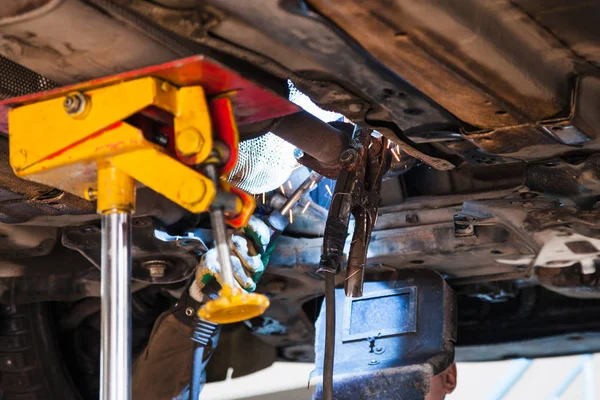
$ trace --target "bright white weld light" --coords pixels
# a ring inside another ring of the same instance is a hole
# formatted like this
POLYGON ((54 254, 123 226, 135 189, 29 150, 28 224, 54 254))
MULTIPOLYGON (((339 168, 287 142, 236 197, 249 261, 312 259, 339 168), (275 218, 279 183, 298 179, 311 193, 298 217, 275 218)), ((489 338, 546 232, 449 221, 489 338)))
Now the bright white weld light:
POLYGON ((300 213, 304 214, 310 205, 312 203, 309 201, 303 208, 302 212, 300 213))
POLYGON ((262 194, 262 203, 265 204, 266 204, 266 194, 264 191, 262 194))
POLYGON ((289 219, 291 224, 293 224, 293 212, 290 208, 289 215, 289 219))
POLYGON ((329 186, 329 185, 326 184, 325 187, 329 195, 332 196, 332 192, 329 186))
POLYGON ((285 190, 283 186, 284 185, 280 186, 280 190, 285 197, 285 190))
POLYGON ((393 148, 391 151, 391 152, 396 160, 399 162, 400 162, 400 158, 399 156, 393 148))
POLYGON ((288 186, 291 190, 292 188, 292 184, 289 180, 288 182, 288 186))

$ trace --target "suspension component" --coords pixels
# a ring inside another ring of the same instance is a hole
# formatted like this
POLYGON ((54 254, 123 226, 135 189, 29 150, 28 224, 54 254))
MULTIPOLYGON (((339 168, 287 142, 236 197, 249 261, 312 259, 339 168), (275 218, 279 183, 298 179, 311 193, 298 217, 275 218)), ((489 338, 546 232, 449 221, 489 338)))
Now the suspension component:
MULTIPOLYGON (((258 87, 226 69, 199 56, 68 87, 8 100, 0 104, 9 107, 10 162, 16 176, 48 185, 97 202, 97 210, 102 216, 102 299, 101 398, 107 400, 125 400, 131 398, 131 319, 130 315, 131 239, 131 214, 135 210, 135 181, 147 186, 193 213, 207 211, 219 192, 227 192, 235 201, 218 202, 223 216, 220 221, 236 228, 245 226, 254 209, 254 198, 220 180, 232 170, 237 158, 237 129, 233 111, 234 106, 240 121, 247 123, 278 117, 296 111, 297 107, 276 95, 258 87), (198 172, 196 167, 208 162, 212 153, 219 153, 222 161, 214 176, 210 178, 198 172)), ((239 304, 221 304, 221 312, 226 314, 230 308, 238 315, 239 304)))

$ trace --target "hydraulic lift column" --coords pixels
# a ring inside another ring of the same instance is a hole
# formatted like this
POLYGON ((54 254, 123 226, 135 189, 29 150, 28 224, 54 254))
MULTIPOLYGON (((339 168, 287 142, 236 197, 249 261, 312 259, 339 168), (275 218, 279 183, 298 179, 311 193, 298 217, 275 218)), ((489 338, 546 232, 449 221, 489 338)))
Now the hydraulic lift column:
POLYGON ((98 168, 98 190, 97 194, 98 208, 102 221, 101 310, 101 359, 100 396, 101 400, 126 399, 131 398, 131 292, 130 285, 132 264, 131 249, 131 216, 135 202, 135 183, 133 179, 110 166, 98 168))

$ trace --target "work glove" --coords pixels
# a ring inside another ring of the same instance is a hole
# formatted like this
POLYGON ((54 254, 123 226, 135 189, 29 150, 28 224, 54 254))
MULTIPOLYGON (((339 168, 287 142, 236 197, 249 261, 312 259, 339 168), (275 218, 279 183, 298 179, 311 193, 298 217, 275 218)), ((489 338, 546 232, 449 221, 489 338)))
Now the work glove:
MULTIPOLYGON (((266 265, 268 260, 268 256, 265 251, 270 239, 270 229, 264 222, 257 217, 252 216, 246 228, 233 234, 230 239, 231 259, 235 280, 236 288, 241 288, 249 292, 256 290, 256 283, 264 271, 266 265)), ((217 249, 213 248, 202 256, 197 273, 202 283, 206 284, 213 276, 222 286, 221 268, 218 260, 217 249)))

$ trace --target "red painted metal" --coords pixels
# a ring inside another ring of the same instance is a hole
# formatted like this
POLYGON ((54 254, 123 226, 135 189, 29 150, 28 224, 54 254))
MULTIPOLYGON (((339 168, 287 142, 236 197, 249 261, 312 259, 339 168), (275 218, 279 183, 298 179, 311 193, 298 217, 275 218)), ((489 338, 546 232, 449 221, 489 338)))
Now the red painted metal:
POLYGON ((229 149, 229 156, 221 168, 220 175, 227 175, 234 168, 238 158, 238 136, 237 127, 233 118, 232 105, 230 99, 225 97, 220 97, 212 100, 209 104, 215 139, 220 140, 228 145, 229 149))
POLYGON ((13 107, 34 102, 43 99, 62 96, 69 92, 87 89, 93 87, 99 87, 122 81, 135 79, 144 76, 153 76, 168 81, 178 87, 198 85, 203 87, 209 98, 220 96, 228 96, 231 100, 237 124, 242 125, 279 117, 299 111, 298 107, 284 98, 247 80, 235 72, 203 56, 199 55, 154 66, 144 68, 112 76, 91 80, 83 83, 67 86, 52 90, 9 99, 0 102, 0 125, 6 120, 6 107, 13 107))

